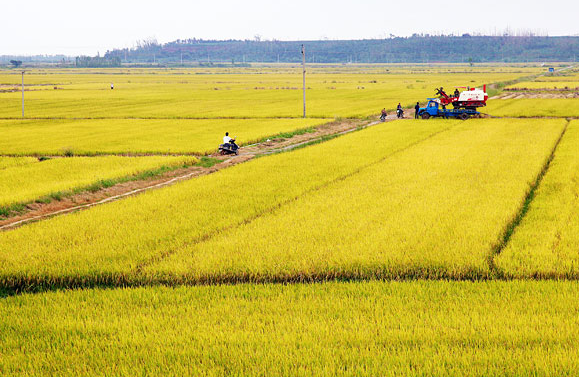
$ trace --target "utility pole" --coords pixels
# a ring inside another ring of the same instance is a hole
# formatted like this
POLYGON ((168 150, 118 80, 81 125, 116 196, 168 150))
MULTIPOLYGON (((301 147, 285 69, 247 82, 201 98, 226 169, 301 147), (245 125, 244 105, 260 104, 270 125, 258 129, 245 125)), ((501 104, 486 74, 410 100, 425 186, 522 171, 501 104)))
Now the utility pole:
POLYGON ((302 58, 303 78, 303 118, 306 118, 306 68, 305 63, 306 65, 305 51, 305 47, 302 43, 302 58))
POLYGON ((26 72, 22 71, 22 87, 21 85, 22 93, 22 117, 23 119, 25 114, 24 112, 25 108, 24 107, 24 73, 26 72))

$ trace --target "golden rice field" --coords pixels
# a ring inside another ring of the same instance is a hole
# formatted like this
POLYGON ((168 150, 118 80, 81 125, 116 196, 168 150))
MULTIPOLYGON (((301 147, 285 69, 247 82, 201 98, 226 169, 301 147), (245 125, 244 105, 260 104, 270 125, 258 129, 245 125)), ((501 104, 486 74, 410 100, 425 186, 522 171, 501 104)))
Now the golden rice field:
POLYGON ((214 281, 324 280, 330 278, 434 278, 439 277, 464 278, 485 276, 489 274, 487 261, 511 219, 515 216, 529 189, 544 165, 565 125, 564 121, 494 121, 464 123, 348 177, 245 224, 198 243, 190 244, 159 263, 149 265, 144 271, 154 276, 159 273, 167 280, 214 281), (237 247, 230 247, 233 239, 237 247))
POLYGON ((27 157, 11 158, 3 157, 5 158, 0 158, 0 171, 10 168, 18 167, 21 166, 25 166, 38 161, 36 158, 32 157, 27 157))
POLYGON ((0 304, 0 372, 5 375, 47 376, 111 375, 120 376, 149 375, 194 376, 266 375, 305 376, 496 376, 545 376, 574 375, 578 368, 579 306, 579 285, 575 282, 473 282, 418 281, 414 282, 372 282, 280 285, 253 285, 60 291, 4 298, 0 304))
MULTIPOLYGON (((404 120, 382 123, 282 153, 266 155, 160 189, 0 232, 0 376, 90 375, 253 376, 473 376, 571 376, 578 370, 579 302, 579 128, 577 99, 492 99, 483 111, 498 118, 461 120, 404 120)), ((295 64, 244 67, 72 69, 29 69, 26 74, 26 119, 20 119, 19 71, 0 70, 0 213, 11 206, 69 194, 199 162, 198 156, 213 153, 227 130, 244 146, 279 135, 289 137, 344 118, 356 125, 369 125, 383 107, 409 106, 434 96, 434 87, 477 86, 514 81, 513 87, 553 87, 579 81, 576 70, 567 69, 550 76, 539 65, 313 65, 308 68, 308 118, 301 119, 301 69, 295 64)))
POLYGON ((575 66, 571 69, 567 69, 562 72, 557 72, 557 74, 551 75, 552 74, 543 75, 534 81, 541 81, 545 82, 554 81, 570 81, 574 82, 579 81, 579 68, 575 66))
POLYGON ((572 117, 579 117, 579 99, 572 99, 568 98, 562 99, 536 98, 526 98, 522 99, 499 99, 489 100, 487 107, 482 110, 485 113, 493 116, 522 118, 545 117, 557 117, 561 118, 572 117))
MULTIPOLYGON (((164 119, 193 118, 289 118, 302 116, 301 90, 302 86, 300 71, 296 66, 294 73, 235 74, 198 74, 195 70, 161 74, 154 69, 143 73, 118 73, 86 74, 73 70, 53 73, 49 70, 29 72, 25 78, 31 86, 25 96, 27 103, 25 116, 35 118, 160 118, 164 119), (115 90, 110 90, 110 82, 115 84, 115 90)), ((434 87, 477 86, 487 83, 506 81, 522 76, 520 69, 513 72, 464 72, 454 73, 442 70, 436 73, 411 74, 404 70, 393 70, 371 73, 357 73, 352 69, 347 73, 311 73, 307 81, 308 115, 315 118, 362 117, 378 113, 382 108, 395 109, 398 103, 409 106, 435 95, 434 87)), ((0 93, 3 105, 0 109, 0 118, 21 118, 21 93, 15 92, 0 93)), ((13 85, 20 82, 20 73, 0 72, 0 82, 13 85)))
MULTIPOLYGON (((14 158, 20 161, 25 160, 27 163, 15 164, 0 169, 0 208, 9 207, 18 203, 26 203, 51 195, 61 195, 83 189, 104 182, 112 183, 121 178, 161 170, 194 165, 200 160, 194 157, 175 157, 165 156, 131 157, 105 156, 93 158, 83 157, 57 158, 42 161, 32 158, 14 158)), ((12 158, 0 158, 0 167, 5 160, 12 160, 12 158)))
POLYGON ((469 278, 489 275, 488 260, 510 222, 517 214, 527 193, 546 163, 566 124, 563 120, 482 120, 463 123, 408 121, 381 125, 298 151, 259 159, 173 187, 68 216, 60 217, 0 234, 0 269, 0 280, 5 287, 13 289, 74 285, 119 284, 125 282, 221 282, 326 280, 336 278, 373 278, 440 277, 469 278), (233 190, 227 182, 236 182, 233 190))
POLYGON ((104 280, 111 281, 131 277, 138 269, 186 246, 258 218, 334 182, 340 181, 409 147, 453 126, 444 122, 412 122, 412 126, 397 121, 354 133, 312 147, 259 159, 170 187, 66 216, 58 217, 0 234, 0 285, 16 289, 85 283, 94 284, 104 280), (379 138, 385 140, 379 143, 374 142, 379 138), (330 153, 337 149, 341 153, 330 153))
POLYGON ((507 86, 513 96, 521 95, 526 98, 526 89, 534 91, 533 94, 540 98, 493 99, 489 100, 488 105, 483 112, 493 116, 525 118, 526 117, 579 117, 579 98, 548 98, 552 95, 572 95, 579 90, 579 74, 574 70, 566 70, 553 75, 549 74, 541 74, 531 81, 524 80, 507 86), (542 89, 546 89, 545 93, 536 93, 542 89))
POLYGON ((127 154, 207 154, 215 152, 225 132, 238 137, 239 145, 245 145, 283 133, 293 133, 300 130, 308 130, 331 121, 327 119, 260 119, 164 120, 108 119, 92 120, 0 120, 0 132, 3 136, 0 142, 0 151, 6 155, 62 155, 66 153, 78 155, 127 154))
POLYGON ((573 120, 570 124, 549 168, 529 207, 528 212, 520 225, 515 231, 509 243, 497 260, 497 265, 509 276, 520 278, 538 277, 545 278, 551 277, 576 279, 579 275, 579 122, 573 120))

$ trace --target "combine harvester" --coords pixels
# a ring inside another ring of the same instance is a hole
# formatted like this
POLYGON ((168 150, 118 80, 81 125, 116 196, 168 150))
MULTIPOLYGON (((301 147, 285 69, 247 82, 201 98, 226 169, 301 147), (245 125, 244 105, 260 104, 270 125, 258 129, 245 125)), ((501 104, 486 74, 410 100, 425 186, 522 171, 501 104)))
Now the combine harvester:
POLYGON ((437 98, 428 98, 428 105, 424 108, 420 108, 418 114, 423 119, 428 119, 432 117, 457 118, 465 120, 474 117, 481 117, 481 113, 477 111, 477 108, 486 106, 486 102, 488 99, 488 95, 486 92, 486 85, 484 85, 483 90, 475 88, 466 88, 466 90, 460 93, 456 91, 454 96, 449 96, 444 92, 443 88, 437 89, 437 94, 441 97, 437 98), (446 109, 447 105, 452 105, 453 109, 446 109))

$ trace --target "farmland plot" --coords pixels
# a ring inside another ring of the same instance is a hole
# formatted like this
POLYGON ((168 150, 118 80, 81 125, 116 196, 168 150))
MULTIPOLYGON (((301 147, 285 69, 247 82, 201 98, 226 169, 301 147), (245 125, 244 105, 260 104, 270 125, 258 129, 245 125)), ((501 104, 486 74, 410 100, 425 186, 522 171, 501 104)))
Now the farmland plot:
POLYGON ((162 287, 130 289, 61 291, 4 298, 0 303, 0 374, 33 376, 124 375, 198 375, 372 376, 428 375, 433 376, 470 376, 573 375, 578 369, 579 299, 577 282, 476 282, 415 281, 407 282, 337 283, 282 285, 250 285, 170 288, 162 287))
POLYGON ((38 161, 37 159, 32 157, 8 158, 4 157, 0 157, 0 170, 21 166, 23 166, 34 163, 38 161))
POLYGON ((455 124, 443 122, 393 122, 344 136, 320 145, 256 160, 167 188, 91 209, 83 212, 52 219, 0 234, 0 282, 7 287, 73 285, 82 281, 94 284, 107 281, 113 283, 130 277, 130 273, 189 243, 195 243, 224 229, 237 226, 298 198, 309 192, 351 175, 365 167, 387 158, 455 124))
POLYGON ((494 116, 511 117, 566 117, 579 117, 579 98, 575 99, 567 98, 554 99, 534 98, 527 98, 523 99, 500 99, 490 100, 487 107, 482 111, 494 116))
POLYGON ((220 119, 206 120, 146 120, 124 119, 112 120, 107 120, 0 120, 0 131, 3 136, 0 142, 0 153, 12 155, 62 155, 69 151, 77 155, 122 154, 204 154, 216 151, 226 131, 233 136, 238 136, 240 145, 248 144, 273 135, 312 128, 331 121, 324 119, 241 119, 224 120, 220 119))
POLYGON ((507 246, 497 259, 497 266, 508 276, 520 278, 526 277, 555 278, 579 278, 579 125, 578 121, 572 121, 558 148, 553 160, 537 191, 521 224, 515 231, 507 246))
MULTIPOLYGON (((84 189, 104 181, 113 182, 118 179, 144 173, 193 165, 199 161, 196 157, 173 157, 159 156, 149 157, 129 157, 106 156, 102 157, 75 157, 50 159, 42 162, 34 158, 13 158, 18 161, 25 160, 29 163, 18 165, 15 161, 14 166, 10 166, 0 170, 0 208, 7 207, 19 203, 26 203, 53 194, 62 194, 84 189)), ((4 161, 12 158, 1 158, 0 165, 4 161)))
MULTIPOLYGON (((27 77, 31 84, 42 82, 43 86, 25 93, 27 116, 34 118, 151 118, 175 119, 180 118, 277 118, 302 117, 301 78, 297 68, 293 74, 273 71, 261 74, 197 74, 195 70, 173 73, 160 70, 131 74, 76 74, 72 71, 60 74, 53 74, 49 71, 27 77), (110 90, 110 82, 115 82, 115 90, 110 90)), ((321 72, 309 74, 307 84, 308 116, 318 118, 351 117, 363 117, 377 113, 384 107, 393 110, 400 101, 406 107, 433 95, 435 87, 473 86, 514 79, 522 73, 485 71, 453 73, 441 70, 435 73, 411 74, 405 69, 388 71, 373 73, 357 73, 347 72, 335 74, 321 72)), ((0 109, 0 118, 20 118, 20 93, 16 92, 0 93, 3 105, 0 109)), ((16 75, 0 75, 0 81, 16 81, 16 75)))
POLYGON ((18 289, 24 286, 40 286, 132 282, 271 281, 348 277, 371 278, 375 277, 448 276, 467 278, 487 274, 486 257, 506 225, 516 213, 530 185, 540 171, 564 125, 564 121, 512 121, 493 120, 476 122, 412 121, 386 124, 301 150, 257 160, 174 187, 0 234, 0 275, 4 286, 18 289), (456 129, 450 130, 418 144, 414 144, 454 125, 456 129))
POLYGON ((488 275, 487 259, 509 223, 516 215, 527 193, 544 166, 566 123, 560 120, 479 120, 467 122, 345 179, 323 188, 253 221, 219 234, 200 243, 189 245, 162 262, 147 267, 153 281, 160 275, 163 281, 205 282, 258 281, 289 281, 337 279, 404 278, 478 278, 488 275))

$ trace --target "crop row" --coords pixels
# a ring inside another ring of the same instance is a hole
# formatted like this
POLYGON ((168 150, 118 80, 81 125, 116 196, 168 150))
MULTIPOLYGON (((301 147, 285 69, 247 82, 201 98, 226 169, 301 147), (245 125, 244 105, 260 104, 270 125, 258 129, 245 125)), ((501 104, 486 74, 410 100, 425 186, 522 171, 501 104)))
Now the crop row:
POLYGON ((233 375, 256 376, 398 376, 402 375, 431 376, 471 376, 574 375, 579 369, 578 282, 475 282, 418 281, 414 282, 392 282, 225 286, 62 291, 4 298, 0 302, 0 375, 46 376, 111 375, 220 376, 233 375))

